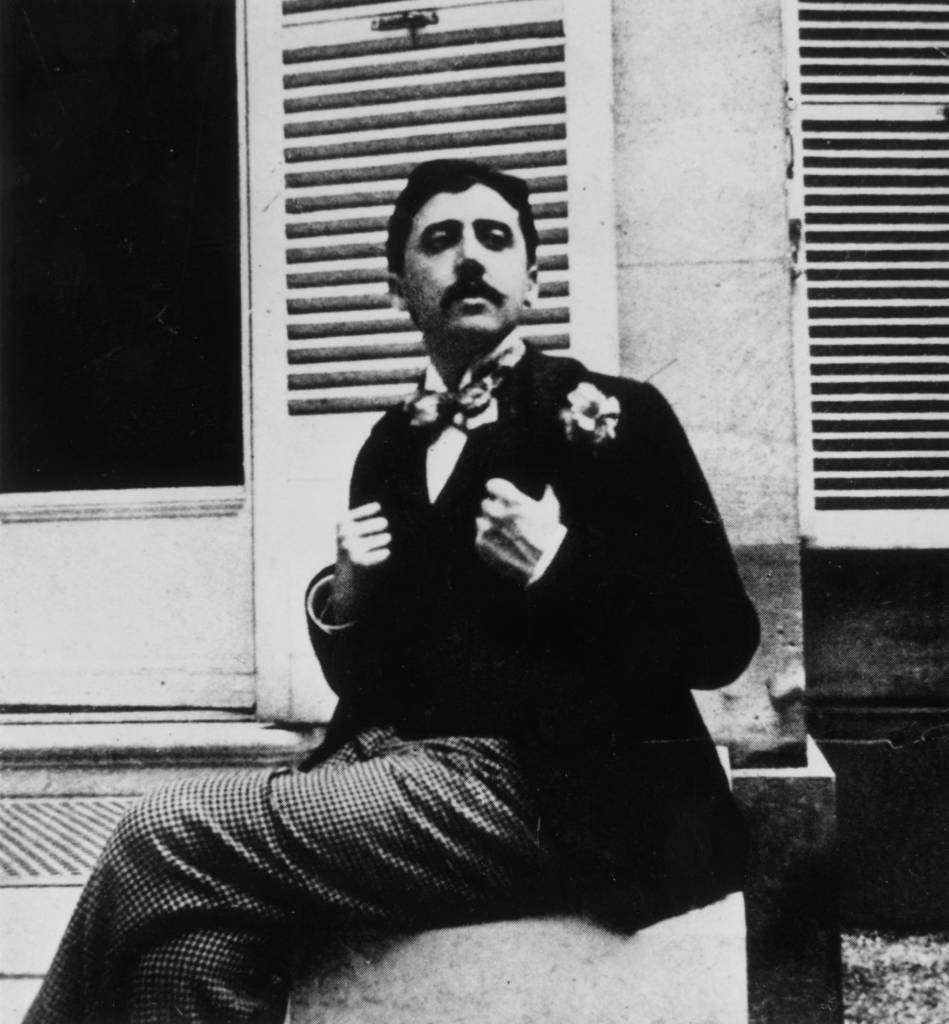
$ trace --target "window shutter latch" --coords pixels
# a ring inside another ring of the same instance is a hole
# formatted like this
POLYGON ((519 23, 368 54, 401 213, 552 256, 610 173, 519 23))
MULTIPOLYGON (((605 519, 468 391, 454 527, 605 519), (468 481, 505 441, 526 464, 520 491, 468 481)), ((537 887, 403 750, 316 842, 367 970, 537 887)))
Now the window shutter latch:
POLYGON ((373 18, 370 26, 373 31, 387 32, 392 31, 408 31, 411 37, 413 45, 417 45, 417 35, 420 30, 426 27, 438 24, 439 20, 438 14, 435 10, 405 11, 373 18))

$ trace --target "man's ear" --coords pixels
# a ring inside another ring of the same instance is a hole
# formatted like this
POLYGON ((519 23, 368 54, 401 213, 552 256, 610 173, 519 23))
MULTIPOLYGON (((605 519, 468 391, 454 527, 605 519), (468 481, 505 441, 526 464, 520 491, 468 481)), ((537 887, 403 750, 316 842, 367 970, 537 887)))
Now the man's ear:
POLYGON ((535 305, 539 295, 538 268, 536 264, 532 264, 528 269, 527 274, 530 282, 530 286, 524 298, 523 305, 529 307, 535 305))
POLYGON ((407 306, 404 294, 402 279, 400 275, 393 273, 388 273, 388 279, 389 295, 391 304, 394 309, 403 312, 407 311, 407 306))

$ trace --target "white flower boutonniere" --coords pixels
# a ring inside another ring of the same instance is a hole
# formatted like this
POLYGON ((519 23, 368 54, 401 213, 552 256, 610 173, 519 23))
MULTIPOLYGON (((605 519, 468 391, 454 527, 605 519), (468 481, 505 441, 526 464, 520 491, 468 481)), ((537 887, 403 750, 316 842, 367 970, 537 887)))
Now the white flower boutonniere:
POLYGON ((443 403, 443 394, 435 392, 426 392, 419 395, 411 396, 405 401, 405 408, 411 414, 410 425, 414 427, 430 426, 438 421, 443 403))
POLYGON ((615 438, 620 412, 619 400, 615 397, 608 397, 593 385, 587 382, 581 382, 568 396, 569 407, 561 411, 560 418, 564 425, 567 438, 571 441, 581 441, 596 445, 615 438))

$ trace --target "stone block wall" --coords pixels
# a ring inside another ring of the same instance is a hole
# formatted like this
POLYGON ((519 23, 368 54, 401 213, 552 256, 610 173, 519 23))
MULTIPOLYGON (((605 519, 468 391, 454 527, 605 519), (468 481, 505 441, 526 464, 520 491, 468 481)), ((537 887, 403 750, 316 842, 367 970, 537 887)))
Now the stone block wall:
POLYGON ((622 372, 655 383, 671 402, 686 427, 715 494, 764 626, 761 651, 744 679, 724 692, 703 697, 703 709, 719 740, 727 741, 739 763, 804 763, 803 686, 793 369, 786 203, 784 64, 780 1, 758 0, 732 6, 689 0, 670 5, 657 0, 632 4, 617 0, 613 3, 615 175, 622 372))

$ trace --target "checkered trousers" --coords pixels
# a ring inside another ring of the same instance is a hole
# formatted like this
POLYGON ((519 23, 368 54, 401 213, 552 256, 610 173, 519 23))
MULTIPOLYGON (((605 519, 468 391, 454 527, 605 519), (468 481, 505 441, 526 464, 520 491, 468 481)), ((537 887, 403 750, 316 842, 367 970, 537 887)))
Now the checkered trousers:
POLYGON ((53 964, 25 1024, 74 1024, 127 1021, 137 1024, 275 1022, 283 1020, 291 955, 297 941, 311 946, 343 927, 387 925, 410 928, 528 911, 542 902, 552 860, 537 841, 539 815, 511 745, 500 739, 456 737, 404 742, 390 728, 364 731, 316 769, 306 773, 285 769, 219 774, 158 790, 128 812, 111 838, 84 891, 53 964))

